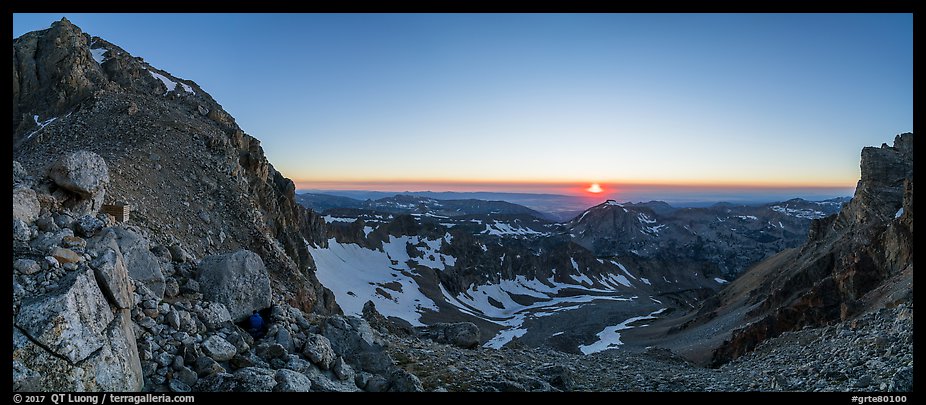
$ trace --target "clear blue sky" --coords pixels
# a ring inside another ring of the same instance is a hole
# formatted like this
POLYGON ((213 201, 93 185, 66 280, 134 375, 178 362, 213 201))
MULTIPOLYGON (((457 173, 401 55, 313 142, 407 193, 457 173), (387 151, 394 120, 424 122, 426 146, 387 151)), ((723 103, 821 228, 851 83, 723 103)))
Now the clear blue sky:
MULTIPOLYGON (((305 187, 409 188, 409 184, 435 190, 474 187, 517 190, 545 187, 537 183, 584 184, 599 182, 609 190, 621 183, 793 185, 853 187, 857 180, 860 147, 888 142, 898 133, 912 130, 913 58, 911 14, 713 15, 556 14, 492 15, 66 14, 67 18, 90 34, 101 36, 173 75, 196 81, 229 111, 245 131, 260 139, 273 165, 305 187)), ((13 36, 48 27, 61 14, 14 14, 13 36)))

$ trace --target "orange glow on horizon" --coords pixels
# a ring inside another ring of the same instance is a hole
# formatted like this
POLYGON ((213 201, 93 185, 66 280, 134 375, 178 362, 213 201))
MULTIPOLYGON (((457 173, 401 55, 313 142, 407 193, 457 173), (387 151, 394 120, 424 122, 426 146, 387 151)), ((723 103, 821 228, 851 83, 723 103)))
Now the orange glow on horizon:
MULTIPOLYGON (((369 179, 300 179, 292 178, 298 189, 346 189, 405 188, 406 190, 436 188, 468 190, 474 190, 484 187, 493 189, 508 187, 517 188, 521 186, 529 187, 575 189, 575 184, 582 184, 582 181, 547 181, 531 179, 520 180, 456 179, 417 179, 411 180, 403 179, 391 180, 369 179)), ((734 182, 722 181, 613 181, 607 183, 616 186, 691 189, 739 189, 743 188, 766 189, 835 188, 855 188, 857 180, 850 182, 825 181, 815 182, 798 180, 793 182, 775 181, 734 182)), ((581 187, 582 191, 591 192, 590 188, 581 187)))

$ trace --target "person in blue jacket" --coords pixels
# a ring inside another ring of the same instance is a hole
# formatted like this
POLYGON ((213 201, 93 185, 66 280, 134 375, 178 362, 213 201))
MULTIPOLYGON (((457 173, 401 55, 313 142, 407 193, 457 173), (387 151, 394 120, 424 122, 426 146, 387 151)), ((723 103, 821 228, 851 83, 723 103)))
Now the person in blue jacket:
POLYGON ((249 331, 251 335, 257 338, 263 335, 263 330, 264 322, 258 311, 254 310, 252 315, 250 316, 249 321, 250 328, 249 331))

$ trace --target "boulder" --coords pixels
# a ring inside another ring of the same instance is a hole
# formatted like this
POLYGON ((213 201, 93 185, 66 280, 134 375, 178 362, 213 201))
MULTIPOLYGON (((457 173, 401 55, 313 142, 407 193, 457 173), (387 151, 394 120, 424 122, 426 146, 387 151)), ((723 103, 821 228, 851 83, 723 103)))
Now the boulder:
POLYGON ((55 247, 50 251, 49 255, 53 257, 61 264, 72 263, 76 263, 84 259, 83 257, 75 252, 67 248, 55 247))
POLYGON ((390 383, 389 392, 423 392, 424 390, 421 381, 414 375, 403 369, 395 369, 390 376, 390 383))
POLYGON ((26 223, 20 220, 14 219, 13 222, 13 239, 17 241, 26 242, 30 241, 32 238, 32 231, 26 223))
POLYGON ((13 266, 14 270, 22 274, 30 275, 36 273, 41 270, 40 265, 35 261, 31 259, 21 259, 14 260, 13 266))
POLYGON ((252 366, 239 369, 232 374, 224 373, 214 374, 204 378, 200 378, 194 388, 195 391, 223 392, 271 392, 278 383, 275 378, 276 373, 270 369, 252 366))
POLYGON ((135 305, 133 300, 134 286, 130 280, 123 257, 117 249, 107 248, 101 253, 90 264, 100 288, 109 300, 112 305, 118 308, 127 309, 135 305))
POLYGON ((265 342, 258 345, 255 349, 255 353, 263 360, 269 362, 274 359, 281 359, 285 358, 288 354, 286 350, 283 346, 276 343, 265 342))
POLYGON ((60 282, 61 287, 51 293, 25 300, 15 320, 15 325, 37 343, 72 363, 83 360, 103 346, 105 329, 113 319, 113 314, 103 294, 97 286, 92 270, 76 274, 68 283, 60 282))
POLYGON ((214 335, 202 342, 202 347, 204 351, 208 356, 217 361, 227 361, 234 357, 237 351, 234 345, 233 345, 226 340, 219 336, 214 335))
POLYGON ((104 246, 117 249, 122 254, 129 277, 145 285, 158 299, 162 299, 166 288, 164 275, 161 270, 160 264, 154 254, 149 251, 149 241, 137 233, 123 227, 114 227, 101 230, 90 242, 90 246, 104 246))
POLYGON ((104 222, 94 217, 89 215, 85 215, 75 222, 75 232, 79 235, 86 237, 92 237, 93 235, 104 227, 104 222))
POLYGON ((353 369, 344 361, 343 357, 339 356, 332 366, 332 370, 337 378, 343 381, 352 381, 355 377, 355 373, 353 369))
POLYGON ((420 333, 421 337, 429 338, 436 342, 455 346, 463 348, 470 349, 478 347, 480 342, 480 332, 478 327, 474 324, 470 322, 461 322, 457 323, 438 323, 421 328, 420 333))
POLYGON ((60 158, 50 167, 48 175, 58 186, 73 192, 86 199, 95 199, 94 196, 104 192, 104 188, 109 182, 108 167, 104 159, 95 153, 87 151, 76 151, 60 158))
POLYGON ((311 392, 312 384, 309 378, 304 374, 288 369, 281 369, 276 372, 275 376, 276 384, 273 389, 274 392, 311 392))
POLYGON ((23 187, 18 187, 13 189, 13 219, 22 221, 28 224, 30 224, 37 219, 41 210, 41 207, 35 192, 31 188, 23 187))
POLYGON ((395 363, 381 345, 375 343, 372 329, 367 321, 355 316, 333 316, 328 318, 326 323, 322 325, 322 333, 330 342, 332 348, 336 354, 348 359, 352 367, 356 370, 369 372, 374 374, 387 372, 395 363))
POLYGON ((193 260, 191 256, 180 244, 173 244, 167 247, 171 257, 174 262, 185 262, 193 260))
POLYGON ((106 342, 101 351, 93 356, 83 364, 84 369, 89 370, 100 391, 139 391, 143 386, 143 375, 134 332, 134 328, 129 309, 118 310, 113 322, 109 326, 106 333, 106 342))
POLYGON ((222 328, 227 323, 231 321, 230 315, 225 305, 217 302, 211 302, 209 305, 204 307, 200 314, 200 319, 210 330, 214 330, 222 328))
POLYGON ((224 373, 225 369, 214 360, 212 358, 203 356, 196 359, 195 363, 196 369, 198 376, 202 377, 211 376, 224 373))
POLYGON ((290 353, 295 352, 295 344, 291 335, 288 329, 284 327, 280 327, 278 331, 275 338, 276 342, 282 346, 286 351, 290 353))
POLYGON ((96 284, 90 270, 75 275, 56 291, 24 302, 23 306, 16 318, 13 330, 13 386, 30 391, 139 391, 143 385, 143 375, 132 322, 128 310, 118 310, 114 316, 96 284))
POLYGON ((303 354, 311 361, 323 369, 329 369, 335 360, 336 355, 328 338, 320 335, 313 334, 307 338, 304 345, 303 354))
POLYGON ((197 279, 205 299, 221 303, 226 306, 233 321, 239 322, 250 316, 254 310, 259 310, 270 306, 271 298, 270 280, 263 262, 259 255, 248 250, 241 250, 235 253, 209 256, 202 259, 199 265, 200 273, 197 279))

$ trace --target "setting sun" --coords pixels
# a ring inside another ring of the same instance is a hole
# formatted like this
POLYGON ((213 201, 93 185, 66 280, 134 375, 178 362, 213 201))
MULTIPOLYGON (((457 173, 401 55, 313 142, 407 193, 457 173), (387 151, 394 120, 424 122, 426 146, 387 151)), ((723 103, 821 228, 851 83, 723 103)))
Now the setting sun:
POLYGON ((598 183, 597 183, 590 184, 592 185, 585 190, 591 193, 600 193, 603 191, 601 187, 598 183))

